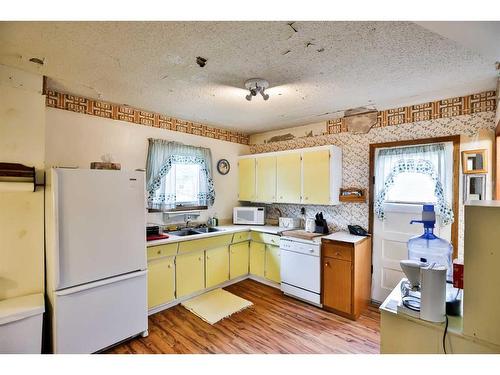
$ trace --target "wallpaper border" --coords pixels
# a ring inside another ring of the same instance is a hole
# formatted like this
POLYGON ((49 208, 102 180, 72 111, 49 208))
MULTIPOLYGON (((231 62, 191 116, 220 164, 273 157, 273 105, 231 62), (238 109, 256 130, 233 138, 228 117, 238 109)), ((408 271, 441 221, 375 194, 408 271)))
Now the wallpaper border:
MULTIPOLYGON (((379 111, 377 115, 377 123, 372 128, 378 128, 403 124, 437 119, 472 114, 481 112, 494 111, 496 108, 496 91, 492 90, 465 96, 449 98, 425 103, 379 111)), ((336 134, 348 131, 347 127, 343 118, 328 120, 326 125, 327 129, 327 134, 336 134)))
POLYGON ((153 112, 146 111, 125 105, 114 104, 112 103, 55 91, 48 88, 46 92, 46 106, 49 107, 59 109, 115 120, 125 121, 131 123, 201 136, 214 139, 247 145, 249 144, 249 135, 242 133, 210 126, 203 124, 179 119, 153 112))

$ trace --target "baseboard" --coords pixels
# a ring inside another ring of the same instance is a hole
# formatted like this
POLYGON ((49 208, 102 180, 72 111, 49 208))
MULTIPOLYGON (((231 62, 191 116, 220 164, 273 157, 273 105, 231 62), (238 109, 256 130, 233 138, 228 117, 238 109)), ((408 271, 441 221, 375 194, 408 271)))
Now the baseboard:
POLYGON ((247 276, 247 278, 258 282, 268 286, 270 286, 281 290, 281 286, 280 284, 261 277, 260 276, 252 275, 251 274, 247 276))

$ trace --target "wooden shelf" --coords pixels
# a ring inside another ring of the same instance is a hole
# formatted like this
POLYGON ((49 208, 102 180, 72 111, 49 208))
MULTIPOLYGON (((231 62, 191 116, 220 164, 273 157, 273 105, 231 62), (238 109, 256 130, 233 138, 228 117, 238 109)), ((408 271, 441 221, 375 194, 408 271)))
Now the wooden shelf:
POLYGON ((347 188, 343 189, 340 189, 340 192, 339 199, 341 202, 354 203, 362 203, 366 202, 366 189, 356 188, 347 188), (343 195, 344 192, 357 192, 360 191, 362 195, 343 195))
POLYGON ((5 191, 29 191, 27 190, 35 191, 36 187, 35 168, 16 163, 0 163, 0 190, 5 191))

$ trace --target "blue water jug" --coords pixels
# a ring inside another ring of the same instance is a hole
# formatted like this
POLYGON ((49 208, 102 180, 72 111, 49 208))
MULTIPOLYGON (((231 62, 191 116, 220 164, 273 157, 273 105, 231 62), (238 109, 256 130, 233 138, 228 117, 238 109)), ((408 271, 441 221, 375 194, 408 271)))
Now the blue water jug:
POLYGON ((422 223, 424 227, 424 232, 422 235, 413 237, 408 241, 408 259, 425 262, 429 264, 435 263, 447 267, 447 281, 452 283, 452 258, 453 246, 447 241, 434 235, 435 219, 434 205, 423 205, 422 220, 413 220, 409 223, 422 223))

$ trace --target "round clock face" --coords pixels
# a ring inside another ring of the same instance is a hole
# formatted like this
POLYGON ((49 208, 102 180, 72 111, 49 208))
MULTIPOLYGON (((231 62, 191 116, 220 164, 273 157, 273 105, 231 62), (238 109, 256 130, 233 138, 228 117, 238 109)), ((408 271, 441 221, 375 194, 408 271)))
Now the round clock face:
POLYGON ((230 165, 227 159, 222 159, 218 161, 217 165, 217 169, 220 174, 225 175, 230 172, 230 165))

